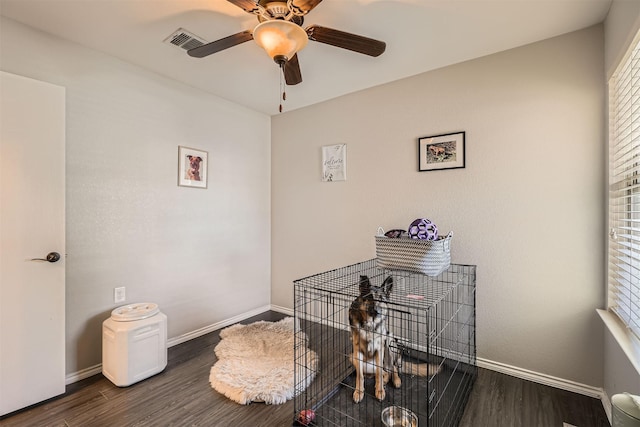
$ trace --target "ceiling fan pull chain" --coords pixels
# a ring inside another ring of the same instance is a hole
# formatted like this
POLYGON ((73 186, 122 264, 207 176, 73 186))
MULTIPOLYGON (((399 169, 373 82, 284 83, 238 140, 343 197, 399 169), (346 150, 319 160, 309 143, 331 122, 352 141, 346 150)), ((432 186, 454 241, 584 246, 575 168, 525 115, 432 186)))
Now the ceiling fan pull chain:
MULTIPOLYGON (((282 93, 282 98, 284 98, 284 90, 282 87, 282 77, 284 74, 284 68, 281 63, 280 66, 280 93, 282 93)), ((280 103, 279 111, 282 113, 282 99, 279 99, 280 103)))
POLYGON ((281 71, 280 76, 280 91, 282 94, 282 98, 280 102, 279 109, 280 114, 283 110, 283 102, 281 102, 286 100, 286 95, 285 88, 283 84, 284 70, 284 65, 280 64, 281 71))

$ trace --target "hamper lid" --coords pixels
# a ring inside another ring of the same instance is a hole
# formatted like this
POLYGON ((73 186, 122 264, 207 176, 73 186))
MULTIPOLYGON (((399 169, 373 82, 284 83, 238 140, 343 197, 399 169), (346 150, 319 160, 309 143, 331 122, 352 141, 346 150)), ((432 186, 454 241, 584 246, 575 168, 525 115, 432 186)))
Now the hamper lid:
POLYGON ((614 407, 620 410, 627 415, 635 420, 640 420, 640 400, 640 396, 635 396, 626 392, 614 395, 611 400, 614 407))
POLYGON ((113 310, 111 316, 112 320, 117 321, 131 321, 144 319, 156 315, 159 311, 158 305, 154 303, 137 303, 119 307, 113 310))

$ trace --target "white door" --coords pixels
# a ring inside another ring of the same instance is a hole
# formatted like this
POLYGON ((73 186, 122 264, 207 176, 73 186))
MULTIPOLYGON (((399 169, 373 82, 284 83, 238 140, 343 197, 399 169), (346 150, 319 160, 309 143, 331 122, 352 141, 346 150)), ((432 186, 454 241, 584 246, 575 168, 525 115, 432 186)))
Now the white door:
POLYGON ((0 410, 0 416, 65 392, 65 178, 65 91, 62 87, 0 71, 0 410), (58 262, 38 261, 32 258, 45 258, 52 252, 61 254, 58 262))

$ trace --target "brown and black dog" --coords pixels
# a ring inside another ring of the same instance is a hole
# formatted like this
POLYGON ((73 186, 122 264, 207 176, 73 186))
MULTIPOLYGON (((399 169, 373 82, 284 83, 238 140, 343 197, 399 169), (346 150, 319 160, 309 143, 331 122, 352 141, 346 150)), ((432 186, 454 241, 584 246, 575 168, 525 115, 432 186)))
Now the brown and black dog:
POLYGON ((198 156, 187 155, 186 157, 189 161, 189 168, 187 171, 187 179, 192 180, 199 181, 201 180, 200 173, 200 163, 202 162, 202 158, 198 156))
POLYGON ((367 276, 360 276, 359 289, 360 294, 352 303, 349 310, 349 320, 351 329, 353 346, 352 361, 356 371, 356 383, 353 399, 355 403, 359 403, 364 397, 364 376, 375 376, 375 397, 382 401, 385 397, 385 385, 391 377, 393 386, 398 388, 401 384, 400 372, 422 376, 434 375, 439 372, 440 366, 424 363, 402 362, 402 350, 393 336, 389 333, 387 323, 389 297, 393 286, 393 278, 389 275, 380 287, 372 286, 367 276))

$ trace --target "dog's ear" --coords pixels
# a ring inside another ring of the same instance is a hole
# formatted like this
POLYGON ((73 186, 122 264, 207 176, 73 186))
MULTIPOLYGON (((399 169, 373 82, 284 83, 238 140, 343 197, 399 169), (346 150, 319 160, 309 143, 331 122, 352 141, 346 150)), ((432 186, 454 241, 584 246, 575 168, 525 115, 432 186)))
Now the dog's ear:
POLYGON ((202 158, 200 157, 195 158, 200 162, 202 161, 202 158))
POLYGON ((371 285, 368 277, 364 275, 361 275, 360 278, 359 286, 360 296, 366 296, 371 294, 371 285))
POLYGON ((390 296, 392 290, 393 284, 393 280, 392 276, 388 276, 384 281, 382 287, 382 289, 388 299, 389 295, 390 296))
POLYGON ((190 160, 192 159, 192 156, 190 155, 185 156, 190 160))

